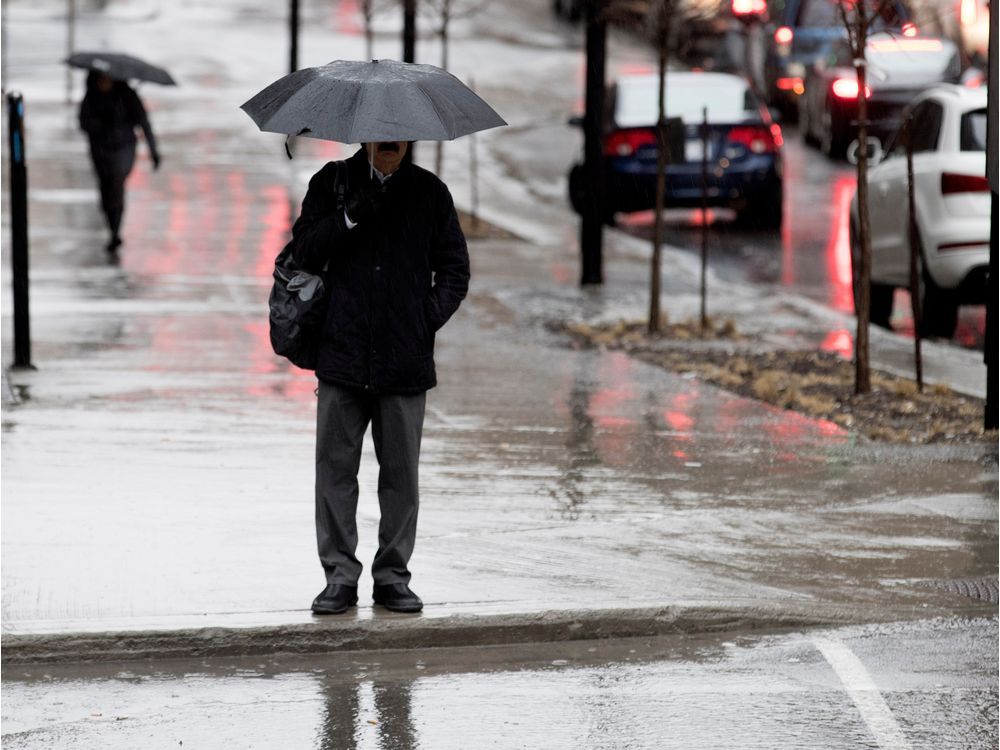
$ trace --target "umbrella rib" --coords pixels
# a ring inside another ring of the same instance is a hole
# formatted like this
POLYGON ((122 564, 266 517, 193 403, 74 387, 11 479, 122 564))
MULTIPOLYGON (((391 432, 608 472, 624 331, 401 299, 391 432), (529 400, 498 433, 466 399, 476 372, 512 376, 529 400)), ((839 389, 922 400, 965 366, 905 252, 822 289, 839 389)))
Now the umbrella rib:
MULTIPOLYGON (((442 125, 446 129, 445 119, 442 117, 442 113, 431 96, 430 97, 418 83, 415 88, 419 91, 430 104, 431 107, 434 111, 442 125)), ((441 140, 454 140, 455 136, 441 140)))

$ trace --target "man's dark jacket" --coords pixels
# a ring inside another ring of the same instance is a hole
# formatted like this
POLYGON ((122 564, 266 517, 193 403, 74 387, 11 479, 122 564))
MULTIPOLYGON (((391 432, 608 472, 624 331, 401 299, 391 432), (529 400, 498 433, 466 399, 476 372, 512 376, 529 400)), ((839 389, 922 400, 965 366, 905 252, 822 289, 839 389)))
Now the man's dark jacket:
MULTIPOLYGON (((435 175, 411 163, 402 164, 385 183, 385 200, 378 216, 348 229, 342 209, 337 210, 337 165, 331 161, 312 177, 299 217, 292 229, 293 256, 302 267, 317 274, 329 262, 325 277, 329 292, 329 303, 318 351, 317 377, 326 382, 382 393, 420 393, 437 385, 433 354, 435 334, 457 309, 467 293, 470 271, 467 247, 449 191, 435 175)), ((378 185, 378 177, 371 178, 369 161, 363 149, 346 161, 347 194, 366 184, 378 185)))

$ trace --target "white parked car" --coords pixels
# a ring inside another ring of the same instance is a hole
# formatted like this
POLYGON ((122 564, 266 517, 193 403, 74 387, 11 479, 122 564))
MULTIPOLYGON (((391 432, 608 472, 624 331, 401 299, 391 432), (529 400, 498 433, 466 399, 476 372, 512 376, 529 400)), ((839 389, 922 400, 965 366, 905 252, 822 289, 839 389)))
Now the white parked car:
MULTIPOLYGON (((951 338, 957 321, 957 307, 962 304, 984 304, 986 297, 990 208, 990 190, 985 176, 986 154, 987 89, 972 89, 957 85, 941 84, 920 93, 906 110, 912 112, 916 225, 923 262, 922 295, 923 334, 951 338)), ((889 144, 884 157, 868 174, 870 223, 872 237, 871 322, 888 327, 895 287, 909 287, 909 258, 906 148, 899 132, 889 144)), ((859 256, 857 194, 851 205, 850 234, 856 281, 859 256)))

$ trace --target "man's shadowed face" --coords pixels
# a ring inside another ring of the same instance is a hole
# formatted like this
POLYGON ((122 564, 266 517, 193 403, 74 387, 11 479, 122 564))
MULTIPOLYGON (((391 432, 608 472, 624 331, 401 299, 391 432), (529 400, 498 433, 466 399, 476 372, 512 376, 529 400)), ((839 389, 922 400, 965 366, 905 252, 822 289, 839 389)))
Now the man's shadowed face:
POLYGON ((371 158, 375 168, 385 175, 391 174, 399 168, 407 151, 409 143, 401 141, 382 142, 362 144, 366 152, 371 158))

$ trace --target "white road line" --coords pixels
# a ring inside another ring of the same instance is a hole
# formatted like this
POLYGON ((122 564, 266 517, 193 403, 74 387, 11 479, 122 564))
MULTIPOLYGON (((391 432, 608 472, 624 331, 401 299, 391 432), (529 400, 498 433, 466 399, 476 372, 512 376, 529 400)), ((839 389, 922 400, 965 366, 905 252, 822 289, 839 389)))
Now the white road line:
POLYGON ((847 645, 838 640, 814 635, 811 640, 828 662, 838 676, 878 744, 884 750, 912 750, 911 746, 863 664, 847 645))

